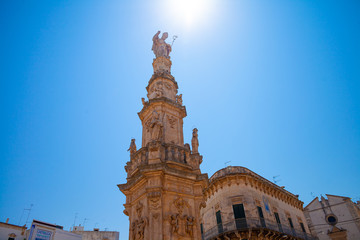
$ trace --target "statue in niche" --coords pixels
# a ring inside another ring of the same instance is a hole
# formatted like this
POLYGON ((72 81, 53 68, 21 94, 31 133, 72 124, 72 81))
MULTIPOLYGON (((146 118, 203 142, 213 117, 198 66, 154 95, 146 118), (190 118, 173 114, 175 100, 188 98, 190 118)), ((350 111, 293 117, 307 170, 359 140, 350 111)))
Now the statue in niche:
POLYGON ((130 151, 130 156, 132 156, 135 152, 136 154, 137 148, 135 143, 135 139, 131 139, 131 143, 129 149, 126 151, 130 151))
POLYGON ((163 124, 160 118, 160 115, 155 111, 153 111, 152 116, 151 124, 150 125, 151 130, 152 128, 151 135, 151 140, 154 141, 158 141, 162 140, 162 136, 163 124))
POLYGON ((152 50, 157 58, 162 56, 166 58, 170 58, 169 55, 171 51, 171 45, 165 42, 165 40, 168 36, 168 33, 166 32, 163 33, 161 38, 159 38, 160 31, 158 31, 154 36, 152 40, 153 40, 152 50))
POLYGON ((181 105, 183 104, 182 98, 182 94, 178 95, 176 95, 176 102, 181 105))
POLYGON ((195 221, 194 217, 188 216, 186 219, 185 232, 191 236, 192 238, 193 234, 194 219, 195 221))
POLYGON ((179 227, 179 214, 175 214, 177 215, 171 215, 170 219, 171 231, 173 233, 178 233, 179 227))
POLYGON ((199 144, 198 137, 198 130, 199 129, 195 128, 193 130, 193 136, 191 141, 192 147, 192 152, 194 153, 198 153, 198 148, 199 144))

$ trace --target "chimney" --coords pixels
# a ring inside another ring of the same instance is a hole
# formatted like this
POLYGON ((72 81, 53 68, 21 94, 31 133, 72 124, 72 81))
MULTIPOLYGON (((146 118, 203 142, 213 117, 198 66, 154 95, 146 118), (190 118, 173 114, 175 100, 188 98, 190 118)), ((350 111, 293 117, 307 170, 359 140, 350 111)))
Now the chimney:
POLYGON ((6 221, 7 224, 9 222, 9 218, 7 218, 6 221))

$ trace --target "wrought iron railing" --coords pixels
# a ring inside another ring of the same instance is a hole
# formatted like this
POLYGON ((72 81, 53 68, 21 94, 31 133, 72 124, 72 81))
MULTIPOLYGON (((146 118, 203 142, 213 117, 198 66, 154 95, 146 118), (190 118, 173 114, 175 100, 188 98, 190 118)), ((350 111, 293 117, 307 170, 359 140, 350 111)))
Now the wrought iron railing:
POLYGON ((203 238, 205 240, 209 240, 220 234, 237 230, 246 230, 251 228, 264 229, 272 230, 281 233, 285 235, 290 235, 301 239, 310 240, 316 240, 311 234, 304 232, 300 229, 295 229, 290 227, 286 225, 279 224, 275 222, 264 219, 254 218, 239 218, 241 219, 236 219, 229 222, 224 222, 204 231, 203 238))

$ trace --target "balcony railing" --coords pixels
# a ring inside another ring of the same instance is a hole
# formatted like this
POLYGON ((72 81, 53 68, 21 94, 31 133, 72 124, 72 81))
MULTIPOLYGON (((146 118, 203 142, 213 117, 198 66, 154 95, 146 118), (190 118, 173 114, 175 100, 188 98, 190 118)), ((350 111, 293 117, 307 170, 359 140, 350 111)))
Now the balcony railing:
POLYGON ((288 235, 302 239, 309 240, 316 240, 313 236, 299 229, 296 229, 264 219, 260 220, 259 218, 241 218, 239 219, 233 220, 229 222, 222 223, 215 226, 210 229, 206 229, 203 236, 203 240, 208 240, 212 239, 216 236, 223 233, 230 232, 238 230, 243 231, 251 228, 262 229, 266 229, 278 232, 281 234, 288 235))

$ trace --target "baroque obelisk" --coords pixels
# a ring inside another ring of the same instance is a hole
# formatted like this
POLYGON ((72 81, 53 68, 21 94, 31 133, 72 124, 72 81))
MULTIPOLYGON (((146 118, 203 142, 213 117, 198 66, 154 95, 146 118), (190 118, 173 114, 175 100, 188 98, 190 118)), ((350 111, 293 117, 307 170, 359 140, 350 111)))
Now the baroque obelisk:
POLYGON ((198 140, 197 129, 193 130, 192 146, 184 144, 183 129, 183 118, 187 116, 186 109, 182 101, 182 94, 178 94, 178 85, 171 73, 171 67, 172 63, 170 59, 171 45, 165 42, 169 34, 165 33, 159 38, 160 30, 154 35, 152 49, 155 55, 153 62, 154 72, 146 87, 148 100, 142 97, 143 107, 138 115, 142 123, 142 137, 141 148, 137 149, 134 138, 130 141, 130 158, 125 167, 127 174, 127 183, 117 185, 126 196, 126 200, 124 213, 129 217, 129 239, 134 240, 201 239, 200 224, 200 208, 205 205, 203 191, 208 183, 207 174, 202 174, 199 167, 202 161, 202 157, 198 152, 198 140))

